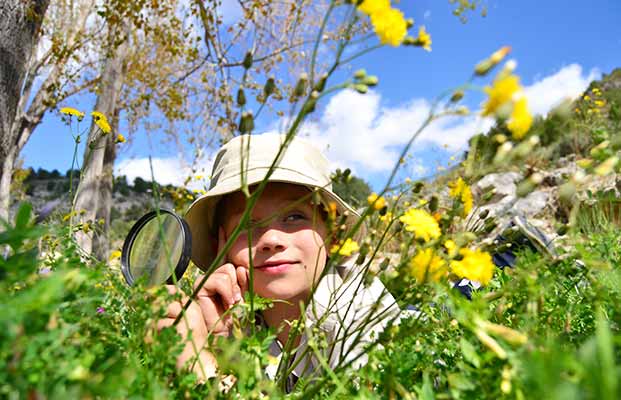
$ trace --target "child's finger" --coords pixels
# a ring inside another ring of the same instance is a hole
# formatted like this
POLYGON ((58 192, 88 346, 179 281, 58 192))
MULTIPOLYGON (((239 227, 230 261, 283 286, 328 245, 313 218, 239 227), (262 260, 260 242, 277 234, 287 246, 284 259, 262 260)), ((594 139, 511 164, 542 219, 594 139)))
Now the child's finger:
POLYGON ((157 331, 160 331, 165 328, 168 327, 172 326, 174 324, 175 318, 166 318, 157 321, 157 331))
POLYGON ((237 281, 240 287, 242 296, 248 289, 249 274, 249 270, 247 268, 243 267, 236 267, 236 271, 237 281))

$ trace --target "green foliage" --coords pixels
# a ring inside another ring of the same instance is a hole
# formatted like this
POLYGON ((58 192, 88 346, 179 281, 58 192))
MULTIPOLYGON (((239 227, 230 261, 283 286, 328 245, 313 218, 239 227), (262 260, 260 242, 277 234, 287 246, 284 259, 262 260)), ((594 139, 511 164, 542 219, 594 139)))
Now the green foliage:
POLYGON ((332 178, 333 190, 337 195, 350 204, 357 207, 366 206, 367 198, 371 193, 371 189, 368 184, 362 179, 352 175, 349 173, 344 173, 339 170, 336 173, 332 178))

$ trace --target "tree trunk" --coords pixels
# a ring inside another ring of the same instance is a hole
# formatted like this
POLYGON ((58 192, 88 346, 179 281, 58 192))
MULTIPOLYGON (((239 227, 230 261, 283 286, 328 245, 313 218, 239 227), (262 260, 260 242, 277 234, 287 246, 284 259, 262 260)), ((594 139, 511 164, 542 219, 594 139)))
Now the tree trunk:
POLYGON ((0 218, 8 219, 9 204, 9 190, 15 157, 14 146, 15 139, 11 133, 23 84, 28 63, 31 59, 35 49, 42 20, 50 0, 0 0, 0 61, 0 114, 0 218))
MULTIPOLYGON (((113 134, 106 138, 106 143, 103 160, 102 176, 100 181, 99 190, 99 202, 95 217, 97 221, 103 221, 103 225, 100 225, 93 238, 93 253, 95 257, 101 260, 105 260, 109 257, 110 251, 109 234, 113 187, 113 173, 114 163, 116 156, 116 145, 113 134)), ((111 121, 112 132, 117 132, 119 124, 119 111, 118 107, 111 121)))
MULTIPOLYGON (((75 210, 79 212, 84 211, 81 217, 83 222, 95 223, 97 218, 98 210, 106 209, 108 215, 111 204, 111 199, 105 199, 109 190, 105 187, 109 185, 111 191, 111 182, 106 179, 112 179, 111 171, 107 173, 104 165, 111 166, 114 162, 115 151, 107 151, 109 146, 114 146, 115 130, 105 135, 103 139, 96 142, 103 133, 93 121, 90 129, 87 143, 97 143, 93 149, 86 148, 82 170, 82 177, 76 193, 75 210), (108 154, 108 162, 104 161, 108 154)), ((119 126, 114 121, 119 112, 118 97, 121 92, 125 75, 124 66, 128 51, 128 44, 126 39, 117 47, 106 61, 102 73, 100 89, 94 109, 111 118, 112 125, 119 126)), ((92 230, 86 233, 81 231, 77 233, 76 238, 78 243, 85 253, 91 254, 93 250, 93 234, 92 230)), ((101 249, 102 245, 98 243, 97 247, 101 249)))

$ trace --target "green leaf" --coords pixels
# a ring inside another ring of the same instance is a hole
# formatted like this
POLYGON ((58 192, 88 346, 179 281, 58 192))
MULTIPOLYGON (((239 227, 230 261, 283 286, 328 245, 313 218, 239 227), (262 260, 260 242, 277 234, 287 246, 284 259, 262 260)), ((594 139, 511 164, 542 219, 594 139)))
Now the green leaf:
POLYGON ((461 350, 465 360, 472 364, 474 367, 479 368, 481 363, 480 358, 472 344, 464 338, 461 338, 460 342, 461 350))
POLYGON ((31 203, 25 202, 20 204, 20 206, 15 218, 15 228, 18 229, 26 227, 30 221, 31 217, 32 207, 31 203))
POLYGON ((421 400, 435 400, 435 397, 432 385, 428 373, 424 373, 423 376, 423 384, 422 388, 416 388, 417 393, 420 399, 421 400))

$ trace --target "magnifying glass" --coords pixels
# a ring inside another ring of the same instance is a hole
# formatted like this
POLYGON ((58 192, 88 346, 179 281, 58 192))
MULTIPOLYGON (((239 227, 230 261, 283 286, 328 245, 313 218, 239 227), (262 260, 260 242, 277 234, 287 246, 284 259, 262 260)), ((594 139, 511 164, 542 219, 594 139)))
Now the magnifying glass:
POLYGON ((147 286, 155 286, 163 284, 172 284, 181 279, 189 264, 191 252, 191 235, 189 227, 185 220, 171 211, 160 209, 146 214, 135 223, 130 230, 123 244, 121 259, 121 270, 128 285, 133 286, 140 280, 147 286))

